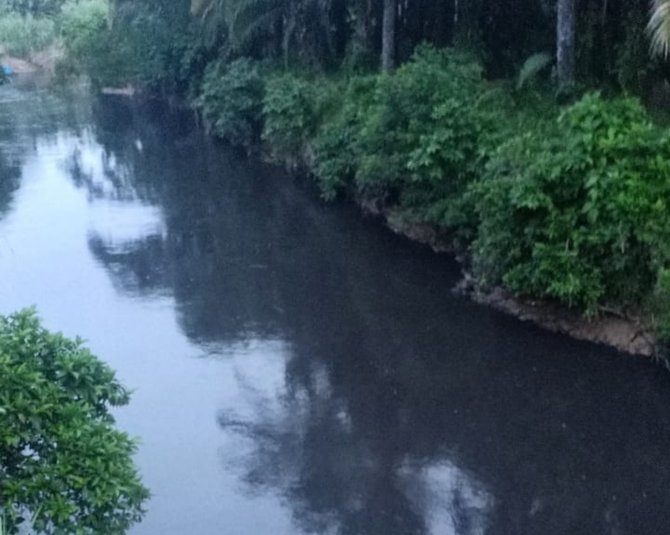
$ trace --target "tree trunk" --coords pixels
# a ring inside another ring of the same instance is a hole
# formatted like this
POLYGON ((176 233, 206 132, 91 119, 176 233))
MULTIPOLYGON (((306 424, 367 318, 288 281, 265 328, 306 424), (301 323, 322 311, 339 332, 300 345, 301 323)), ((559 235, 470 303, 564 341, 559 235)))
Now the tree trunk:
POLYGON ((557 70, 559 87, 565 87, 571 85, 575 79, 575 50, 576 0, 558 0, 557 9, 557 70))
POLYGON ((396 15, 396 0, 384 0, 382 31, 382 46, 381 63, 383 72, 390 72, 395 66, 395 37, 396 15))

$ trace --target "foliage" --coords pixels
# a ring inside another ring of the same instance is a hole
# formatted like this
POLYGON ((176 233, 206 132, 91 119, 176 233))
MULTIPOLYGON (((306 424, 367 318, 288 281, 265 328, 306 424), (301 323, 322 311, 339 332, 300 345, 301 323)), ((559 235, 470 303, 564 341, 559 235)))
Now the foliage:
POLYGON ((308 63, 318 63, 332 55, 332 26, 330 18, 331 1, 318 0, 191 0, 191 7, 193 12, 201 17, 208 31, 224 31, 232 48, 240 53, 273 57, 282 56, 286 66, 293 57, 308 63))
POLYGON ((312 165, 312 170, 318 182, 322 194, 325 199, 332 199, 343 189, 351 183, 359 164, 360 133, 373 101, 377 79, 372 76, 360 76, 350 78, 341 94, 341 99, 338 103, 337 112, 324 121, 313 142, 314 155, 312 165))
POLYGON ((279 159, 290 159, 298 157, 303 153, 306 142, 315 135, 328 97, 305 78, 287 73, 272 75, 267 79, 265 96, 263 102, 263 139, 267 142, 279 159))
POLYGON ((4 515, 9 533, 15 533, 25 518, 31 518, 33 529, 49 534, 122 534, 142 516, 142 505, 149 494, 141 483, 131 458, 136 444, 125 434, 115 429, 109 407, 127 404, 129 396, 110 368, 94 357, 82 344, 48 332, 42 327, 32 311, 25 311, 8 317, 0 317, 0 516, 4 515))
POLYGON ((633 11, 626 16, 625 23, 624 37, 616 49, 616 57, 614 68, 618 84, 624 91, 639 95, 644 95, 646 87, 657 66, 655 59, 649 52, 649 44, 645 34, 645 23, 647 14, 633 11))
POLYGON ((487 107, 483 104, 487 87, 483 79, 481 66, 469 56, 455 50, 438 51, 429 47, 423 47, 416 52, 411 61, 390 75, 381 75, 375 92, 374 100, 360 134, 360 165, 355 179, 361 191, 374 195, 400 195, 408 205, 431 204, 462 191, 463 186, 475 177, 481 161, 484 136, 489 124, 487 107))
POLYGON ((66 4, 64 5, 60 14, 60 23, 62 35, 66 42, 75 51, 82 46, 79 42, 85 42, 90 40, 102 30, 107 28, 109 16, 109 8, 108 3, 104 0, 68 0, 66 4))
POLYGON ((667 260, 670 226, 670 215, 667 205, 670 194, 670 135, 654 128, 638 101, 630 98, 606 100, 592 93, 565 111, 554 125, 543 130, 524 132, 501 147, 488 166, 485 179, 478 184, 480 226, 475 248, 475 258, 479 276, 488 284, 503 283, 515 292, 554 299, 594 315, 602 305, 636 306, 653 291, 659 271, 667 260))
POLYGON ((191 5, 192 12, 201 17, 207 29, 217 31, 224 27, 234 46, 239 49, 245 49, 255 37, 267 35, 277 23, 281 23, 284 15, 284 2, 277 0, 234 0, 225 2, 221 0, 192 0, 191 5))
POLYGON ((46 17, 36 17, 30 14, 26 15, 21 15, 17 13, 5 13, 0 18, 0 46, 11 55, 27 59, 33 53, 45 49, 56 40, 56 28, 53 20, 46 17))
POLYGON ((132 67, 131 72, 127 75, 131 81, 151 91, 169 93, 184 93, 200 82, 206 65, 209 59, 208 50, 199 34, 199 26, 191 19, 188 1, 180 0, 151 0, 151 2, 130 0, 116 0, 113 4, 111 32, 115 41, 123 44, 123 55, 125 64, 132 67))
POLYGON ((666 0, 653 0, 653 5, 652 14, 649 21, 648 30, 651 37, 651 45, 653 53, 667 57, 670 47, 670 1, 666 0))
POLYGON ((247 59, 240 59, 228 64, 218 62, 210 65, 205 74, 200 95, 195 101, 195 105, 201 112, 209 131, 234 145, 249 145, 258 141, 260 136, 263 105, 264 83, 257 64, 247 59))
POLYGON ((536 80, 540 73, 553 63, 553 57, 549 54, 545 52, 541 52, 532 55, 526 59, 520 70, 517 81, 517 90, 520 90, 536 80))
POLYGON ((200 83, 205 66, 208 62, 207 49, 197 34, 195 24, 191 23, 188 6, 184 1, 154 0, 150 3, 125 0, 116 0, 110 4, 108 0, 67 0, 59 17, 64 43, 68 52, 66 61, 61 65, 61 71, 88 75, 97 86, 108 86, 132 84, 141 86, 146 91, 168 93, 185 93, 200 83))
POLYGON ((124 54, 127 44, 125 39, 116 37, 109 28, 109 6, 106 0, 68 0, 63 7, 59 18, 62 37, 67 53, 66 65, 61 65, 61 69, 67 68, 76 73, 86 73, 99 85, 116 85, 128 81, 131 66, 127 62, 124 54))

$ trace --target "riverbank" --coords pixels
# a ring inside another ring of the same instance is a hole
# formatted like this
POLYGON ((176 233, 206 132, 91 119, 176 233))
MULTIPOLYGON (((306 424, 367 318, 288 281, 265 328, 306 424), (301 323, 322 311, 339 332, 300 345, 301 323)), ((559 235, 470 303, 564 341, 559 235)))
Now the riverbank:
POLYGON ((389 225, 415 239, 433 241, 436 235, 460 256, 474 297, 499 309, 572 336, 606 344, 629 353, 656 355, 662 340, 670 338, 670 161, 670 130, 654 123, 638 99, 627 97, 607 98, 594 92, 561 106, 551 96, 518 91, 503 82, 486 81, 476 60, 459 50, 423 48, 393 73, 334 76, 273 70, 249 59, 216 63, 209 67, 194 103, 210 133, 234 145, 249 147, 262 142, 273 160, 293 168, 305 168, 328 201, 344 195, 384 213, 389 225))
POLYGON ((453 246, 438 229, 429 225, 404 221, 401 215, 391 210, 380 209, 374 202, 358 203, 363 212, 379 218, 392 231, 413 241, 430 246, 436 254, 454 254, 463 267, 463 279, 453 290, 480 303, 515 317, 522 321, 536 324, 550 331, 567 335, 575 339, 604 345, 634 356, 659 358, 659 345, 653 329, 643 316, 602 311, 597 317, 588 318, 571 310, 545 300, 527 299, 514 295, 500 286, 487 290, 478 287, 473 277, 465 268, 466 257, 458 254, 453 246))
MULTIPOLYGON (((634 313, 609 310, 601 310, 597 316, 589 317, 551 301, 517 296, 500 286, 487 289, 481 287, 467 267, 471 260, 466 252, 438 227, 429 224, 409 221, 398 207, 386 207, 382 199, 354 198, 350 200, 359 207, 363 215, 373 217, 394 233, 414 242, 429 246, 435 254, 448 254, 453 256, 462 267, 462 279, 452 290, 477 302, 517 318, 521 321, 535 324, 549 331, 559 333, 583 341, 603 345, 630 355, 666 360, 660 352, 659 341, 650 322, 641 311, 634 313)), ((266 144, 250 148, 249 153, 260 157, 269 163, 282 165, 288 172, 307 176, 313 180, 309 170, 313 167, 313 150, 306 150, 300 158, 278 159, 266 144)))

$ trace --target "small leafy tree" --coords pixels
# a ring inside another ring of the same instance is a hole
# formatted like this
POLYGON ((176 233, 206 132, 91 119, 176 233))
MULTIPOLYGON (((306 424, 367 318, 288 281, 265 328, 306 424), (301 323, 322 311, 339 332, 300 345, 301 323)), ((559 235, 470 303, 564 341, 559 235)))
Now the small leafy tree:
POLYGON ((125 433, 115 429, 109 407, 124 405, 129 401, 129 393, 117 380, 113 371, 83 347, 80 340, 70 340, 59 334, 53 334, 42 328, 33 311, 27 310, 8 317, 0 317, 0 516, 8 533, 16 533, 20 526, 27 525, 39 533, 84 535, 93 534, 120 535, 141 518, 148 491, 143 487, 132 460, 136 445, 125 433))
POLYGON ((136 65, 130 59, 129 28, 123 32, 113 31, 110 25, 110 4, 104 0, 69 0, 64 5, 58 19, 63 43, 67 52, 65 60, 58 66, 62 74, 87 74, 97 86, 110 86, 128 83, 135 75, 136 65))

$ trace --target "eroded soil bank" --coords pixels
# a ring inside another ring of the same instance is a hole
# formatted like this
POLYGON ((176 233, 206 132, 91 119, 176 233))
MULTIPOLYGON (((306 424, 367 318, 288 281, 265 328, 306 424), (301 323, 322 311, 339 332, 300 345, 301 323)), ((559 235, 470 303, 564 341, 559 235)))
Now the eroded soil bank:
MULTIPOLYGON (((453 290, 467 295, 476 301, 516 317, 523 321, 533 322, 551 331, 566 334, 576 339, 605 345, 629 354, 650 357, 657 357, 659 353, 657 339, 649 323, 641 316, 604 311, 597 318, 586 318, 580 314, 550 302, 520 298, 499 287, 486 291, 479 289, 470 274, 464 269, 463 279, 453 290)), ((438 230, 427 224, 407 222, 398 212, 373 202, 359 201, 365 213, 378 217, 394 232, 414 241, 428 245, 437 253, 455 253, 452 244, 440 234, 438 230)), ((465 259, 456 255, 463 265, 465 259)))

